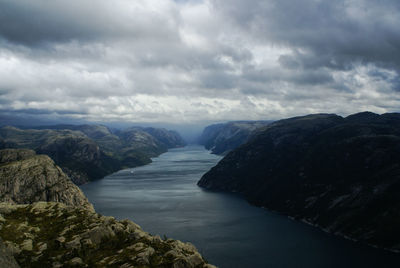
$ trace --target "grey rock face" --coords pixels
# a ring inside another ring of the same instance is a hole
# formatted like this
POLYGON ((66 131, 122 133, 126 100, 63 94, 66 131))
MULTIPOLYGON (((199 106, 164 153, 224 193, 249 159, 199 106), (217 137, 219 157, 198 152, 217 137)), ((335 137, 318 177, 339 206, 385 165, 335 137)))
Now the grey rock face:
POLYGON ((17 149, 9 149, 5 150, 0 150, 1 157, 4 161, 0 163, 0 201, 18 204, 32 203, 39 201, 51 201, 64 203, 68 205, 93 209, 92 205, 88 201, 80 189, 75 185, 71 181, 63 171, 46 155, 35 155, 32 151, 17 149), (16 159, 22 159, 17 161, 11 161, 16 159))
POLYGON ((7 163, 15 161, 24 160, 33 156, 37 154, 32 150, 26 149, 27 150, 20 149, 22 150, 7 149, 3 149, 5 150, 0 150, 0 164, 3 163, 7 163))
POLYGON ((0 238, 0 267, 9 268, 18 268, 20 267, 17 262, 16 262, 12 253, 4 244, 2 240, 0 238))

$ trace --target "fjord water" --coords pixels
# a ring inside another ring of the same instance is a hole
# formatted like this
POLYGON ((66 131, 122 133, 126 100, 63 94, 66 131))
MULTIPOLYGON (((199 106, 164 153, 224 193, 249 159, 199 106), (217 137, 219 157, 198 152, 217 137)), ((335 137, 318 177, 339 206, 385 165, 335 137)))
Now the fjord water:
POLYGON ((269 267, 273 268, 294 267, 318 268, 325 267, 400 267, 400 255, 365 246, 327 234, 311 226, 291 220, 284 216, 250 205, 238 195, 205 191, 195 185, 201 176, 220 160, 219 156, 213 155, 200 146, 189 146, 184 148, 174 149, 154 159, 152 164, 132 169, 122 170, 100 180, 80 187, 94 206, 97 212, 120 219, 128 218, 141 225, 144 230, 151 233, 191 242, 196 246, 201 254, 211 263, 223 268, 269 267))

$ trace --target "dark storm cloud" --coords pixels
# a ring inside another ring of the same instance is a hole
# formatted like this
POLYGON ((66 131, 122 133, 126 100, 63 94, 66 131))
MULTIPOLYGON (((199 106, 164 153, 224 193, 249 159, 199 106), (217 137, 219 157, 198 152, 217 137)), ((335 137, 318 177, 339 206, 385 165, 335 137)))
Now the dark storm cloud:
POLYGON ((96 14, 96 10, 92 8, 92 12, 88 12, 87 20, 85 24, 81 19, 79 13, 84 14, 87 7, 83 1, 82 8, 72 3, 65 10, 65 6, 60 5, 60 1, 24 1, 2 0, 0 3, 0 33, 2 37, 12 42, 19 43, 26 45, 32 45, 43 42, 61 42, 73 39, 85 39, 92 38, 101 33, 101 25, 95 23, 100 19, 96 14))
POLYGON ((66 2, 58 0, 53 1, 39 0, 32 1, 16 0, 0 0, 0 36, 11 42, 28 46, 35 46, 51 42, 65 42, 76 40, 83 42, 91 40, 105 41, 109 38, 118 38, 122 36, 139 39, 149 35, 161 37, 165 40, 176 37, 176 33, 169 30, 170 25, 161 18, 154 17, 154 24, 148 21, 141 11, 143 7, 134 3, 130 4, 125 1, 116 1, 118 2, 89 0, 81 1, 73 0, 66 2), (133 18, 129 12, 129 8, 132 11, 138 11, 133 18))
POLYGON ((261 42, 269 42, 283 45, 293 49, 301 49, 305 51, 294 56, 305 68, 317 68, 322 66, 332 68, 348 68, 352 63, 357 62, 365 63, 370 62, 388 67, 400 68, 400 33, 399 29, 400 21, 400 2, 396 0, 375 1, 371 0, 357 0, 347 1, 343 0, 331 1, 302 0, 298 1, 281 1, 276 0, 266 1, 252 1, 251 5, 239 0, 213 0, 218 9, 225 14, 227 19, 232 20, 245 32, 250 31, 250 35, 261 42))

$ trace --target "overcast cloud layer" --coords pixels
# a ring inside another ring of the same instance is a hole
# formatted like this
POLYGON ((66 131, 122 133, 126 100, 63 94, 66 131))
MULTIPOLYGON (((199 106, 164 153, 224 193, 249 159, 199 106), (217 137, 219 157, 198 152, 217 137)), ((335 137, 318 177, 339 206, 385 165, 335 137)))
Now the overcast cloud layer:
POLYGON ((233 0, 178 1, 164 0, 116 0, 112 1, 84 0, 54 1, 40 0, 0 0, 0 113, 5 114, 34 114, 40 117, 81 119, 92 121, 109 121, 189 123, 212 121, 253 119, 275 119, 311 113, 326 112, 345 115, 366 110, 379 113, 400 111, 400 2, 396 0, 337 0, 333 1, 311 0, 255 0, 251 1, 233 0))

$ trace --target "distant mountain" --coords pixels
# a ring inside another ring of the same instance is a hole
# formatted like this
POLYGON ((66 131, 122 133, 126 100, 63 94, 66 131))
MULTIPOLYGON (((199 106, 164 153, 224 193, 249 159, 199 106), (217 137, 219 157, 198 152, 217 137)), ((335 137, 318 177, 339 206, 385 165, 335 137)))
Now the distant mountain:
POLYGON ((41 154, 45 154, 51 157, 68 175, 77 184, 81 184, 93 180, 101 178, 121 168, 121 164, 111 156, 107 155, 103 150, 101 150, 97 143, 80 131, 68 130, 69 129, 55 130, 45 129, 41 130, 31 129, 24 130, 13 127, 4 127, 0 129, 0 148, 27 148, 32 149, 41 154))
POLYGON ((171 148, 179 147, 185 145, 181 137, 175 132, 169 131, 162 129, 153 129, 154 136, 145 131, 144 129, 136 128, 120 131, 114 134, 107 127, 100 125, 56 125, 54 126, 38 127, 35 129, 20 129, 13 127, 6 127, 0 128, 0 148, 27 148, 32 149, 39 153, 49 155, 70 177, 76 184, 80 184, 93 180, 98 179, 123 168, 132 167, 143 165, 151 162, 151 157, 155 157, 171 148))
POLYGON ((73 184, 64 172, 46 155, 36 155, 34 151, 23 149, 5 149, 0 151, 0 202, 6 202, 16 204, 28 204, 40 201, 48 201, 61 202, 67 205, 90 209, 94 211, 92 206, 79 188, 73 184))
POLYGON ((179 134, 178 132, 165 129, 166 128, 156 128, 149 127, 145 128, 142 128, 143 131, 153 136, 154 137, 166 147, 169 148, 181 147, 186 145, 186 143, 183 139, 179 134))
POLYGON ((201 178, 198 185, 208 189, 242 193, 247 200, 256 205, 286 214, 322 228, 329 232, 374 245, 394 250, 400 251, 400 114, 385 114, 381 115, 365 112, 343 118, 332 114, 318 114, 281 120, 271 124, 257 134, 247 143, 229 153, 213 168, 201 178))
POLYGON ((206 127, 201 135, 199 139, 199 143, 205 146, 206 149, 211 150, 215 154, 225 154, 232 150, 236 148, 247 141, 257 130, 271 123, 273 121, 235 121, 231 122, 211 125, 206 127))

